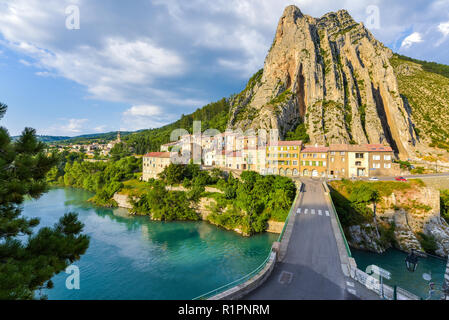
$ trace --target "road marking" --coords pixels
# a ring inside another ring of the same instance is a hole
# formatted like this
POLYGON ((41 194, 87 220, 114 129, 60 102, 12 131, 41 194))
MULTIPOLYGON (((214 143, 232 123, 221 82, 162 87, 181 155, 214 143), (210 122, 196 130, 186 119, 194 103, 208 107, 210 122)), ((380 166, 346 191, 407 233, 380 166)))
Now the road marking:
POLYGON ((315 209, 312 209, 312 215, 315 215, 315 209))
POLYGON ((304 214, 308 214, 308 209, 305 209, 304 214))
POLYGON ((329 211, 325 211, 326 216, 329 216, 329 211))
POLYGON ((301 208, 298 208, 297 211, 298 214, 302 213, 301 212, 301 208))
POLYGON ((318 213, 321 217, 322 213, 322 210, 318 210, 318 213))
POLYGON ((346 282, 349 287, 354 287, 354 283, 352 282, 346 281, 348 282, 346 282))
POLYGON ((348 289, 348 290, 352 295, 356 295, 356 291, 353 289, 348 289))

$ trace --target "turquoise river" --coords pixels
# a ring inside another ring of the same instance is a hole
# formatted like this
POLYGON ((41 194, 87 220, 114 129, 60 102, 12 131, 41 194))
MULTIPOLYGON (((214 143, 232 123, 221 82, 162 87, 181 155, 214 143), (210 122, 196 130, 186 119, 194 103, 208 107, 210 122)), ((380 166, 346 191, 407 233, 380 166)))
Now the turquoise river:
MULTIPOLYGON (((39 226, 53 226, 65 212, 76 212, 85 226, 84 232, 91 237, 90 247, 80 260, 73 263, 80 269, 80 290, 68 290, 65 285, 68 274, 62 272, 53 278, 54 288, 43 292, 51 299, 168 299, 191 299, 240 278, 258 267, 266 258, 273 242, 277 239, 278 235, 268 233, 247 238, 203 222, 154 222, 145 217, 129 216, 126 209, 109 209, 96 207, 86 202, 93 194, 83 190, 67 188, 51 189, 38 200, 25 201, 23 215, 30 217, 38 217, 42 220, 39 226)), ((353 255, 360 269, 365 270, 368 265, 375 264, 391 272, 393 278, 385 283, 396 284, 424 298, 428 296, 428 282, 422 278, 422 273, 431 273, 434 283, 439 284, 443 279, 446 262, 438 259, 421 259, 416 273, 406 272, 404 260, 406 255, 398 250, 390 250, 382 255, 352 250, 353 255)))
POLYGON ((93 195, 89 192, 76 189, 65 188, 51 190, 39 199, 25 202, 23 215, 30 217, 39 217, 41 221, 40 227, 53 225, 65 212, 77 212, 81 221, 85 224, 84 232, 91 237, 90 247, 80 260, 74 263, 80 269, 80 289, 68 290, 65 285, 68 274, 62 272, 53 278, 54 288, 44 292, 51 299, 177 299, 191 299, 239 278, 257 268, 267 257, 272 244, 279 235, 271 234, 262 234, 247 239, 232 232, 226 231, 204 222, 176 222, 168 223, 151 221, 146 217, 137 217, 129 216, 126 210, 99 208, 91 205, 85 201, 93 195))

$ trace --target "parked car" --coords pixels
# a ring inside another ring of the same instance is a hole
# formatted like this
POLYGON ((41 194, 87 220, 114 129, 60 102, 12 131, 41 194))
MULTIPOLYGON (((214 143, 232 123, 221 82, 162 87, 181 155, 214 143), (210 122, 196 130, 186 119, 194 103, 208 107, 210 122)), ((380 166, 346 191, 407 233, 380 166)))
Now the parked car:
POLYGON ((407 181, 407 179, 403 177, 396 177, 395 180, 398 181, 405 181, 403 182, 407 181))
POLYGON ((368 179, 371 181, 379 181, 379 178, 375 177, 372 177, 368 179))

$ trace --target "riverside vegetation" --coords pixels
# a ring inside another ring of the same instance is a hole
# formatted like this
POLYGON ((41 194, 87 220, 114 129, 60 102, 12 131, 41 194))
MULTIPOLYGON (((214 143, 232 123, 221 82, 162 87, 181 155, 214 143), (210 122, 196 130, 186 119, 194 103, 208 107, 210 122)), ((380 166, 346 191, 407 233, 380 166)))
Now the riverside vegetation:
POLYGON ((171 221, 193 221, 203 219, 197 209, 202 200, 209 200, 207 221, 230 230, 237 230, 246 236, 265 231, 267 227, 267 221, 272 220, 281 222, 285 221, 296 194, 296 186, 290 178, 278 176, 263 176, 255 172, 243 172, 239 179, 218 169, 210 171, 202 171, 199 166, 194 164, 184 165, 170 164, 160 175, 160 179, 152 179, 147 182, 140 181, 142 167, 141 160, 133 157, 126 157, 117 161, 101 162, 87 162, 77 158, 73 158, 70 154, 60 154, 64 166, 54 167, 47 176, 48 182, 56 185, 80 188, 95 192, 95 196, 89 200, 94 203, 101 206, 118 206, 112 198, 116 192, 127 194, 133 207, 130 212, 141 215, 148 215, 152 220, 171 221), (205 187, 210 187, 217 192, 207 192, 205 187))
MULTIPOLYGON (((438 215, 436 208, 432 206, 432 201, 428 197, 425 185, 421 180, 411 180, 405 183, 401 182, 367 182, 361 181, 353 182, 345 179, 331 182, 331 195, 346 235, 349 241, 356 247, 376 251, 391 247, 407 250, 405 242, 409 245, 415 241, 415 249, 422 250, 435 255, 439 248, 437 239, 433 235, 432 230, 426 226, 435 214, 438 215), (360 236, 360 228, 363 234, 367 234, 373 243, 367 243, 366 237, 360 236), (409 217, 404 220, 399 219, 404 213, 409 217), (407 237, 401 236, 407 233, 407 237)), ((448 211, 449 207, 449 191, 441 191, 441 217, 449 221, 448 211)), ((436 225, 430 224, 433 229, 436 225)))

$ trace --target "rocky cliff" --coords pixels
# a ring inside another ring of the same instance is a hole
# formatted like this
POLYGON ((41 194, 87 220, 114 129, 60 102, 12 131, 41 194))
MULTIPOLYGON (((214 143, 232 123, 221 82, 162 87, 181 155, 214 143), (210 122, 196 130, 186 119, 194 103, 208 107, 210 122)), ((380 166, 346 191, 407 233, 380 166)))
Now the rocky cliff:
POLYGON ((312 143, 324 144, 329 143, 380 143, 392 146, 402 158, 415 157, 416 136, 410 113, 399 93, 397 80, 390 62, 393 55, 391 51, 374 38, 368 29, 361 23, 354 21, 347 11, 343 10, 316 18, 304 14, 295 6, 288 6, 279 21, 274 41, 265 61, 264 68, 254 75, 243 92, 232 99, 231 114, 228 127, 245 131, 249 129, 279 129, 281 137, 295 129, 301 122, 305 124, 312 143))

